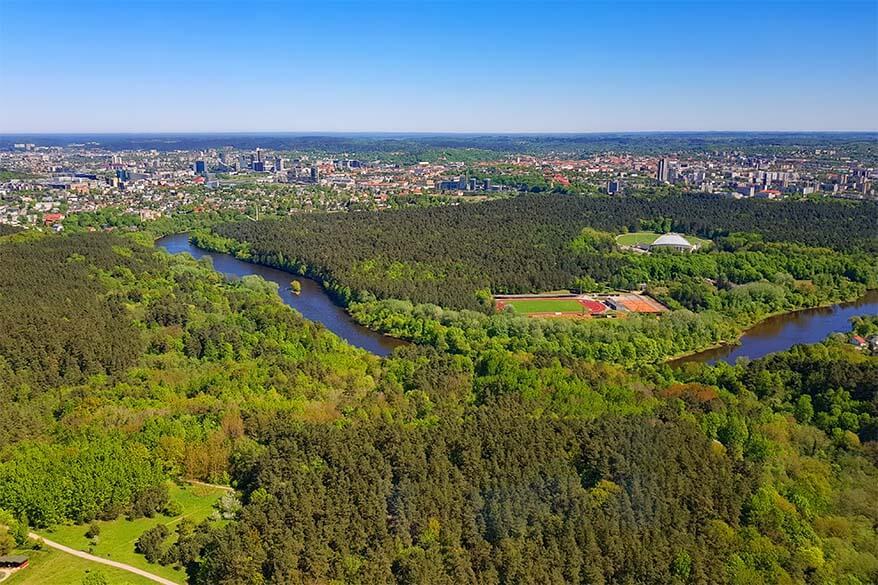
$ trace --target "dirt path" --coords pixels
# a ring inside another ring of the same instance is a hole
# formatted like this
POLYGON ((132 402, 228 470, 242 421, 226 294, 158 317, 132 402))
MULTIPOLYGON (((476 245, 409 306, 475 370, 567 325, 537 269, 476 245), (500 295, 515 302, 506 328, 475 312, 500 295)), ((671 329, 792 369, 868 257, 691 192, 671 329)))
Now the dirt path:
POLYGON ((130 565, 92 555, 88 553, 71 548, 47 539, 34 532, 30 532, 29 537, 34 540, 39 541, 50 547, 83 559, 106 565, 133 573, 150 580, 163 585, 181 585, 178 583, 130 565))
POLYGON ((229 486, 208 483, 197 480, 191 479, 187 479, 186 482, 192 485, 196 485, 201 486, 223 490, 229 492, 235 492, 235 489, 229 486))

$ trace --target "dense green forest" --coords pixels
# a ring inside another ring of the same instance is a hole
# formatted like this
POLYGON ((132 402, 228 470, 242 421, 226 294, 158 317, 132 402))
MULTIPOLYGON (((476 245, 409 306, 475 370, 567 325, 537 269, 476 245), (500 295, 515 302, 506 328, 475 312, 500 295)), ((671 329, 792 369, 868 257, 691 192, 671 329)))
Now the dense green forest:
MULTIPOLYGON (((369 292, 381 298, 395 298, 456 308, 479 309, 479 291, 498 293, 535 292, 573 287, 582 276, 616 287, 666 278, 672 270, 742 284, 784 272, 798 279, 809 279, 821 273, 875 285, 874 252, 878 251, 878 204, 868 203, 735 201, 711 197, 615 198, 548 195, 520 197, 481 204, 369 213, 304 215, 278 221, 242 222, 216 227, 215 234, 247 244, 241 249, 219 242, 213 246, 227 248, 255 261, 285 267, 330 282, 344 298, 361 300, 369 292), (613 232, 639 229, 644 222, 664 217, 670 230, 718 239, 722 246, 695 256, 703 264, 682 270, 672 259, 607 253, 574 243, 586 227, 613 232), (753 241, 733 235, 746 232, 760 236, 753 241), (820 262, 808 260, 817 253, 820 262), (814 247, 833 248, 836 253, 814 247)), ((202 234, 195 242, 211 247, 210 237, 202 234)))
POLYGON ((226 224, 192 234, 195 244, 315 278, 363 325, 391 335, 464 355, 499 349, 609 361, 626 365, 655 362, 737 338, 743 329, 772 314, 856 298, 878 283, 878 206, 872 203, 735 201, 711 197, 617 198, 532 195, 480 204, 374 213, 307 215, 288 219, 226 224), (635 315, 619 322, 529 320, 511 313, 495 313, 491 294, 534 292, 559 289, 593 292, 644 289, 673 311, 663 319, 635 315), (690 254, 668 253, 638 254, 616 247, 612 233, 643 228, 678 231, 712 238, 713 244, 690 254))
POLYGON ((20 228, 6 224, 0 223, 0 237, 5 236, 19 232, 22 229, 20 228))
MULTIPOLYGON (((135 546, 150 561, 185 567, 193 584, 312 583, 812 583, 863 584, 878 581, 878 409, 878 359, 838 339, 739 364, 623 367, 601 359, 583 359, 560 331, 527 330, 540 322, 514 319, 463 329, 463 322, 499 318, 473 311, 454 311, 461 327, 443 332, 446 347, 408 345, 384 360, 352 347, 282 304, 274 288, 257 277, 226 281, 205 261, 169 256, 142 236, 95 233, 67 235, 23 234, 0 240, 0 321, 0 403, 0 524, 0 550, 24 545, 26 527, 89 521, 169 513, 166 479, 228 482, 238 490, 244 507, 223 507, 221 519, 143 532, 135 546)), ((854 323, 866 335, 875 327, 873 318, 854 323)), ((623 331, 606 333, 608 345, 623 331)), ((688 318, 685 312, 657 324, 688 318)))
POLYGON ((299 411, 315 417, 332 416, 339 404, 374 387, 373 371, 378 361, 287 309, 265 281, 249 278, 227 283, 206 264, 170 257, 153 249, 151 242, 99 233, 59 237, 38 235, 0 245, 0 330, 0 400, 5 414, 0 418, 0 508, 10 508, 36 526, 111 517, 136 509, 138 500, 170 476, 225 482, 230 451, 241 436, 241 403, 254 410, 299 411))

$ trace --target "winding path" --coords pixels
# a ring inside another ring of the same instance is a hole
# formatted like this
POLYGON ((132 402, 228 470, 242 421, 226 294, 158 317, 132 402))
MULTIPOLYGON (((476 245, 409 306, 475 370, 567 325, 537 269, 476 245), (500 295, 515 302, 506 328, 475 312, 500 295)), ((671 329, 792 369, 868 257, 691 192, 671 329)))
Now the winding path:
POLYGON ((133 573, 150 580, 163 585, 181 585, 178 583, 130 565, 123 563, 106 559, 81 551, 63 545, 50 540, 34 532, 30 532, 29 537, 34 540, 41 542, 50 547, 83 559, 110 566, 119 569, 133 573))
POLYGON ((209 483, 197 480, 191 479, 185 479, 186 482, 192 485, 201 486, 221 490, 232 493, 236 493, 234 487, 222 485, 209 483))

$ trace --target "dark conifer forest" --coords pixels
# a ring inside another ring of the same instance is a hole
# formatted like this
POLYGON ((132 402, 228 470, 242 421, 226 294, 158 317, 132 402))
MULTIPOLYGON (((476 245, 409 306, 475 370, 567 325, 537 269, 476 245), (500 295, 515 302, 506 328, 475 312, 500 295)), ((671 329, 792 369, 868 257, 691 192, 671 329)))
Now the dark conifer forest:
MULTIPOLYGON (((878 248, 878 203, 849 204, 834 202, 783 202, 726 199, 707 195, 650 199, 543 195, 528 195, 484 204, 409 209, 387 213, 305 214, 285 220, 245 221, 216 227, 215 234, 247 244, 246 257, 261 263, 280 266, 331 282, 344 300, 369 297, 405 299, 417 303, 432 303, 449 308, 480 309, 478 291, 501 293, 540 292, 572 287, 583 277, 620 288, 668 278, 669 272, 680 273, 671 258, 637 257, 630 254, 609 254, 609 250, 574 244, 585 227, 607 232, 635 231, 660 222, 666 229, 717 240, 719 245, 702 253, 709 264, 683 273, 745 284, 783 271, 803 280, 824 273, 858 282, 875 279, 878 248)), ((198 241, 210 247, 207 235, 198 241)))
MULTIPOLYGON (((321 278, 358 321, 412 340, 384 359, 355 348, 283 304, 275 286, 257 277, 225 279, 208 262, 157 250, 148 234, 8 234, 0 237, 0 520, 0 553, 27 546, 26 531, 72 526, 95 535, 94 523, 175 516, 167 488, 193 480, 229 485, 236 493, 202 523, 149 529, 125 545, 149 567, 180 567, 192 585, 327 583, 625 584, 630 583, 862 584, 878 582, 878 356, 850 344, 845 334, 738 365, 667 364, 666 357, 735 335, 765 314, 856 296, 876 285, 874 205, 737 203, 705 199, 633 202, 527 196, 498 203, 378 214, 314 215, 278 221, 231 224, 194 236, 204 245, 321 278), (490 292, 563 287, 607 291, 637 281, 672 310, 659 317, 574 322, 526 318, 493 310, 490 292), (689 254, 633 255, 614 244, 613 235, 659 217, 674 230, 712 239, 711 247, 689 254)), ((874 317, 851 323, 865 337, 878 333, 874 317)))

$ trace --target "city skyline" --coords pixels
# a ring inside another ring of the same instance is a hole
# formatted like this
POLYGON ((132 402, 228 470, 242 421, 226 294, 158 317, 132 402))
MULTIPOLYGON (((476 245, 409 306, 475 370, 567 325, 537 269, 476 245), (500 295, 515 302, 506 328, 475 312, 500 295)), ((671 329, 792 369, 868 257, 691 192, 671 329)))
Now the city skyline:
POLYGON ((875 131, 878 117, 872 101, 878 87, 878 6, 873 2, 556 3, 552 5, 438 2, 427 4, 372 2, 318 4, 130 2, 121 9, 108 2, 59 3, 0 1, 0 133, 201 133, 220 132, 361 133, 473 133, 482 134, 741 131, 875 131))

